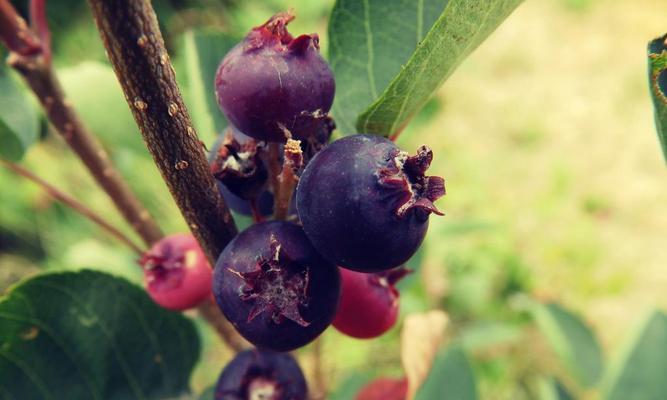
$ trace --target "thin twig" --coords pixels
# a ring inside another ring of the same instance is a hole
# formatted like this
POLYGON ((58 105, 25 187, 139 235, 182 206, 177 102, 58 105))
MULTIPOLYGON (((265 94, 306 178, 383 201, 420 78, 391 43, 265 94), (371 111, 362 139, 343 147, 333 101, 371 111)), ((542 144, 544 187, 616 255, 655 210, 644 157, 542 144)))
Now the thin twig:
POLYGON ((313 400, 322 399, 326 399, 327 395, 328 387, 326 376, 323 363, 323 337, 321 336, 314 341, 312 346, 313 368, 312 373, 313 383, 313 387, 311 390, 311 397, 313 400))
POLYGON ((215 302, 211 301, 203 301, 198 307, 199 314, 206 319, 209 323, 216 331, 226 344, 235 352, 239 352, 251 346, 246 340, 241 337, 235 329, 221 314, 220 310, 215 302))
MULTIPOLYGON (((156 222, 134 194, 110 161, 107 153, 99 142, 88 130, 67 99, 51 65, 45 56, 50 53, 29 28, 25 22, 7 0, 0 0, 0 36, 11 52, 6 62, 21 75, 37 97, 44 110, 49 121, 61 135, 87 168, 97 183, 104 189, 123 216, 147 245, 151 245, 163 236, 156 222), (29 50, 37 45, 37 51, 29 50), (9 21, 12 25, 5 25, 9 21)), ((45 19, 35 23, 43 33, 47 31, 45 19)), ((36 18, 45 11, 35 5, 36 18)))
POLYGON ((86 206, 28 170, 16 164, 0 160, 0 165, 9 169, 18 175, 23 177, 33 182, 39 186, 47 193, 54 198, 69 207, 74 211, 85 217, 100 227, 112 236, 127 246, 140 256, 143 252, 143 250, 119 230, 113 226, 98 214, 86 206))

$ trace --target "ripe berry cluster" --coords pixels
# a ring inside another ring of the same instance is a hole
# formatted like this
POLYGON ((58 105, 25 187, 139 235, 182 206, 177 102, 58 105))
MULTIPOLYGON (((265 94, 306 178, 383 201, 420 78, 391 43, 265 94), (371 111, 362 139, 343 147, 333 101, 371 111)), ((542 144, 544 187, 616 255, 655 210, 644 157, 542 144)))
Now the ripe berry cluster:
MULTIPOLYGON (((253 215, 256 223, 238 234, 227 246, 217 260, 212 281, 213 294, 221 310, 242 336, 262 350, 243 354, 228 367, 254 362, 271 364, 277 355, 261 351, 289 351, 309 343, 331 324, 345 334, 359 338, 371 338, 381 335, 394 325, 398 314, 398 292, 393 285, 408 272, 403 266, 418 249, 426 234, 430 213, 442 215, 433 202, 444 194, 444 179, 425 175, 432 160, 432 150, 423 145, 414 156, 400 149, 390 140, 373 134, 354 134, 329 143, 335 124, 328 114, 333 102, 335 87, 333 73, 319 52, 319 40, 316 34, 292 37, 286 27, 293 17, 290 13, 280 13, 254 29, 223 58, 215 77, 215 90, 218 102, 230 125, 214 146, 209 162, 222 194, 235 212, 253 215)), ((173 270, 166 261, 170 256, 154 250, 155 256, 146 257, 145 266, 162 265, 161 269, 146 268, 153 275, 173 270)), ((223 388, 224 372, 217 389, 223 388)), ((170 306, 181 310, 185 303, 170 306)))
POLYGON ((441 215, 433 202, 444 194, 444 179, 425 175, 432 159, 432 150, 423 145, 414 156, 400 150, 393 142, 378 135, 356 134, 328 143, 335 125, 328 114, 333 102, 335 87, 333 73, 319 53, 319 40, 316 34, 293 37, 286 28, 294 15, 282 12, 255 28, 223 58, 215 77, 215 89, 219 105, 231 125, 215 147, 210 162, 224 197, 235 211, 254 215, 257 223, 240 233, 223 251, 216 264, 212 290, 222 311, 244 337, 261 349, 288 351, 310 342, 332 323, 340 331, 353 337, 366 338, 378 336, 395 324, 398 308, 398 293, 393 284, 407 272, 402 266, 417 250, 424 238, 430 213, 441 215), (294 193, 289 193, 290 206, 285 220, 264 221, 279 205, 279 196, 286 196, 279 185, 286 185, 285 168, 291 168, 297 185, 294 193), (283 165, 283 172, 273 169, 272 164, 283 165), (296 139, 298 158, 291 149, 296 139))

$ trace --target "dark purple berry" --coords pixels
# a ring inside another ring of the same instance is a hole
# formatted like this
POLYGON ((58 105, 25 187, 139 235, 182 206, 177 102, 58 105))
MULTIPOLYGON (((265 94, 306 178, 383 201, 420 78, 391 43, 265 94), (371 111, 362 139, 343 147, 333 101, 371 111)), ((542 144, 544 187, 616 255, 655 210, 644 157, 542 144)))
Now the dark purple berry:
POLYGON ((244 40, 232 49, 223 59, 216 74, 215 88, 219 105, 229 121, 245 134, 259 140, 282 142, 289 136, 295 139, 304 139, 316 132, 322 123, 332 105, 335 89, 333 74, 326 62, 319 53, 319 38, 317 34, 304 35, 294 38, 288 33, 286 26, 294 17, 291 13, 280 13, 275 15, 264 24, 251 30, 244 40))
POLYGON ((432 159, 432 151, 426 146, 422 146, 415 157, 401 150, 391 141, 376 135, 352 135, 336 141, 317 153, 304 170, 297 188, 297 210, 305 232, 315 248, 328 259, 338 265, 363 272, 372 272, 394 268, 406 262, 418 249, 426 233, 430 213, 442 214, 432 203, 445 193, 444 180, 439 177, 424 176, 432 159))
POLYGON ((268 179, 268 172, 262 159, 262 155, 265 147, 263 143, 250 138, 246 140, 238 140, 231 129, 227 129, 220 144, 218 145, 210 163, 211 170, 216 179, 237 196, 247 200, 254 200, 265 190, 268 179))
POLYGON ((223 370, 218 380, 215 393, 215 400, 305 400, 307 396, 307 385, 301 369, 293 357, 288 354, 255 349, 240 352, 223 370))
POLYGON ((246 339, 258 347, 276 351, 287 351, 303 346, 319 335, 333 320, 337 307, 340 289, 340 277, 337 267, 323 258, 312 246, 300 227, 292 223, 281 221, 272 221, 254 225, 242 232, 227 245, 217 261, 214 274, 213 290, 217 303, 226 317, 246 339))

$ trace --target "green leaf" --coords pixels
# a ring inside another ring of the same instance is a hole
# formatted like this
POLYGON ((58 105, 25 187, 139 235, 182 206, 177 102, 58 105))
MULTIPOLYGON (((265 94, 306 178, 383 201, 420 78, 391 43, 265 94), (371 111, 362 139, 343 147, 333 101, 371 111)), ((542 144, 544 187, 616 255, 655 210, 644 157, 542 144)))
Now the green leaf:
POLYGON ((214 89, 214 80, 217 69, 222 59, 231 48, 238 43, 239 39, 218 31, 188 31, 184 35, 181 54, 184 58, 184 66, 187 83, 187 97, 189 101, 189 106, 195 128, 201 138, 209 139, 222 132, 227 123, 223 114, 218 107, 214 89))
POLYGON ((651 41, 648 46, 649 78, 650 92, 654 103, 655 119, 658 136, 661 145, 664 158, 667 162, 667 34, 662 36, 651 41))
POLYGON ((356 394, 367 384, 373 379, 372 375, 368 373, 359 371, 354 371, 356 372, 346 376, 341 383, 337 385, 333 392, 328 395, 328 400, 347 400, 354 399, 356 394))
POLYGON ((416 400, 429 400, 433 399, 446 400, 474 400, 478 398, 475 376, 469 361, 463 349, 457 345, 452 345, 444 352, 437 356, 430 373, 425 382, 417 393, 416 400))
POLYGON ((177 396, 187 391, 190 374, 199 356, 200 344, 194 325, 181 315, 167 311, 153 303, 143 290, 122 279, 103 273, 88 270, 79 272, 49 273, 26 281, 13 288, 0 302, 0 397, 15 399, 153 399, 177 396))
POLYGON ((0 158, 11 161, 19 161, 30 145, 38 139, 39 135, 39 120, 38 113, 33 103, 26 97, 26 93, 20 89, 8 68, 2 63, 0 63, 0 158))
POLYGON ((330 61, 336 76, 337 92, 334 109, 337 124, 346 133, 352 133, 356 129, 360 132, 378 133, 387 136, 401 130, 427 101, 432 94, 451 74, 460 63, 520 4, 521 0, 363 0, 337 0, 331 16, 329 29, 330 45, 330 61))
POLYGON ((541 378, 538 383, 539 397, 540 400, 573 400, 574 398, 568 391, 566 387, 558 380, 554 378, 541 378))
POLYGON ((145 146, 136 124, 126 102, 120 85, 111 67, 103 62, 87 61, 58 70, 58 75, 62 83, 65 94, 72 103, 87 127, 106 144, 113 149, 122 148, 130 149, 141 154, 145 153, 145 146))
POLYGON ((607 390, 606 400, 659 400, 664 399, 667 392, 667 380, 665 376, 667 369, 667 314, 656 310, 644 323, 628 349, 620 359, 610 376, 607 386, 611 390, 607 390))
POLYGON ((534 306, 533 313, 539 327, 551 345, 555 353, 568 371, 583 388, 590 388, 598 382, 603 370, 602 352, 599 344, 590 328, 577 316, 556 303, 538 304, 534 306))

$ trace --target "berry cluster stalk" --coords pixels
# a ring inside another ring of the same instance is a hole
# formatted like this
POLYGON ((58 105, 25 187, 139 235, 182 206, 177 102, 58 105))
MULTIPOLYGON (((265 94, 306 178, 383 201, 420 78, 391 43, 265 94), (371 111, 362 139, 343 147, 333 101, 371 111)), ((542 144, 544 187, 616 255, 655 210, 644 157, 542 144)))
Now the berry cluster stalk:
MULTIPOLYGON (((50 62, 48 44, 42 43, 8 1, 0 0, 0 38, 10 51, 7 63, 20 74, 39 100, 49 121, 86 166, 96 181, 111 198, 122 215, 148 246, 162 237, 162 233, 156 223, 125 182, 110 161, 107 153, 97 139, 91 134, 66 98, 50 62)), ((36 7, 35 16, 43 21, 43 7, 36 7)), ((46 37, 46 27, 41 25, 41 37, 46 37)))

